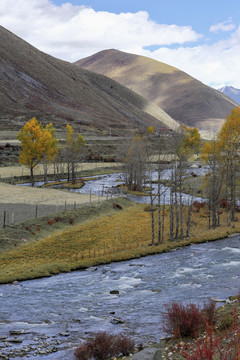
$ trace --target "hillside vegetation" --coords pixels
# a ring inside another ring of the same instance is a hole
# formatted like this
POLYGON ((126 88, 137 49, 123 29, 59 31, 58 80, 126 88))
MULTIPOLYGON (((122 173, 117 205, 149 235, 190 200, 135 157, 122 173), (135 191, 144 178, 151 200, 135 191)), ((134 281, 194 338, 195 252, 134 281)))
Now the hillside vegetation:
POLYGON ((111 49, 103 51, 86 58, 80 60, 75 63, 81 67, 107 76, 115 80, 144 97, 165 111, 167 114, 178 122, 186 124, 188 126, 194 126, 202 130, 211 128, 213 130, 222 125, 225 118, 237 104, 236 102, 225 95, 210 87, 205 85, 194 78, 176 68, 149 58, 131 54, 111 49))
POLYGON ((140 129, 144 130, 149 124, 155 127, 162 126, 162 122, 143 111, 149 101, 109 78, 78 67, 73 64, 57 59, 40 51, 2 27, 0 27, 0 118, 0 130, 19 129, 27 121, 33 117, 44 123, 51 121, 56 128, 60 128, 70 122, 76 127, 81 126, 81 131, 109 134, 110 127, 113 134, 132 132, 140 129))

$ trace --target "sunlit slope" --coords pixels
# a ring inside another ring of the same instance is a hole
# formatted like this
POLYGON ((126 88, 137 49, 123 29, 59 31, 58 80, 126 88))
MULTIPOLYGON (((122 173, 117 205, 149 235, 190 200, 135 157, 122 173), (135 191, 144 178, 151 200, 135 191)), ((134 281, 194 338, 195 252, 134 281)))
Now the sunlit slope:
POLYGON ((163 125, 159 116, 155 118, 144 111, 149 105, 149 101, 120 84, 109 78, 81 68, 75 65, 55 58, 40 51, 2 27, 0 28, 0 129, 19 129, 25 121, 35 115, 42 122, 52 121, 55 127, 62 128, 68 121, 77 128, 106 133, 111 129, 113 135, 143 129, 150 125, 157 127, 163 125))
POLYGON ((219 127, 226 117, 237 104, 231 99, 214 89, 204 84, 180 70, 168 65, 146 57, 130 54, 115 50, 105 50, 87 58, 78 61, 76 64, 82 67, 105 75, 115 80, 154 103, 166 112, 170 116, 177 121, 192 126, 196 126, 201 129, 219 127))

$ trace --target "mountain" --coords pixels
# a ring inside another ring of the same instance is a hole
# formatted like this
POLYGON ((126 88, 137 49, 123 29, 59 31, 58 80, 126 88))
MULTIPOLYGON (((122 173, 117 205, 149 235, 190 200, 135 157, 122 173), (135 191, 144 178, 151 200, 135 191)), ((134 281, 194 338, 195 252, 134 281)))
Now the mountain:
POLYGON ((120 134, 138 129, 145 129, 150 125, 158 127, 175 120, 172 119, 160 109, 155 110, 156 115, 151 116, 143 110, 149 109, 154 113, 154 105, 144 98, 109 78, 82 68, 70 63, 57 59, 38 50, 12 33, 0 26, 0 129, 19 129, 28 120, 34 116, 43 123, 51 121, 58 128, 63 128, 67 122, 82 130, 108 132, 111 127, 112 134, 120 134))
POLYGON ((235 101, 239 104, 240 104, 240 89, 237 89, 231 86, 227 86, 223 87, 217 90, 223 93, 235 101))
POLYGON ((113 49, 111 50, 105 50, 83 59, 79 60, 75 64, 81 67, 107 76, 117 81, 152 102, 157 106, 161 108, 174 119, 189 126, 196 126, 200 129, 214 129, 222 125, 226 117, 237 104, 236 102, 218 91, 204 84, 180 70, 168 65, 149 58, 119 51, 113 49))

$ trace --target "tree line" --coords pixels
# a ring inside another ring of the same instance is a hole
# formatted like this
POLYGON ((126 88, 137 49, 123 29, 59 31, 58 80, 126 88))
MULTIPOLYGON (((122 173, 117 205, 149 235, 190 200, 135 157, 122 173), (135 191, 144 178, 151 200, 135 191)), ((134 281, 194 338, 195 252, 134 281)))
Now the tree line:
MULTIPOLYGON (((240 107, 232 110, 218 133, 212 140, 203 142, 197 129, 182 125, 175 133, 165 136, 157 135, 152 126, 148 126, 146 134, 137 135, 123 143, 122 149, 119 150, 123 165, 124 182, 128 190, 143 192, 147 185, 150 196, 150 205, 149 210, 151 215, 152 237, 152 244, 160 244, 164 240, 166 206, 165 195, 169 188, 169 240, 172 241, 189 237, 190 231, 194 189, 192 189, 192 195, 189 199, 188 208, 183 206, 183 194, 186 170, 189 166, 189 158, 194 154, 198 154, 203 162, 209 167, 204 182, 204 195, 207 200, 208 207, 209 227, 214 228, 220 224, 221 207, 225 206, 229 226, 236 218, 235 213, 238 209, 237 200, 238 196, 237 191, 239 160, 240 130, 240 107), (167 167, 170 171, 170 178, 167 183, 162 181, 167 167), (153 184, 157 184, 157 190, 153 193, 153 184), (157 227, 157 234, 154 232, 157 227)), ((60 148, 54 127, 50 122, 45 128, 33 117, 24 126, 18 134, 21 146, 20 163, 27 166, 30 170, 31 182, 35 181, 33 174, 36 166, 41 162, 44 166, 45 182, 47 178, 47 167, 53 163, 59 166, 63 161, 67 163, 68 180, 76 182, 76 167, 78 162, 82 160, 85 141, 81 134, 75 134, 73 128, 68 124, 66 128, 66 139, 60 148)))
POLYGON ((165 193, 168 188, 170 192, 169 207, 169 241, 189 237, 193 204, 194 188, 188 190, 192 193, 187 208, 187 215, 183 220, 183 186, 186 176, 186 170, 189 166, 189 159, 194 153, 199 154, 202 162, 207 165, 208 171, 203 182, 204 196, 207 201, 208 209, 209 229, 220 225, 220 214, 225 207, 228 224, 236 220, 235 212, 240 210, 240 206, 237 204, 238 196, 237 188, 239 171, 240 159, 239 149, 240 145, 240 106, 233 109, 225 121, 222 127, 212 140, 203 142, 197 129, 183 126, 172 136, 160 137, 155 152, 155 164, 151 159, 153 151, 149 137, 154 136, 154 132, 152 126, 147 136, 135 136, 125 149, 124 166, 125 183, 128 189, 142 191, 146 182, 150 185, 150 208, 152 228, 152 244, 160 244, 164 239, 165 199, 165 193), (166 169, 166 161, 171 173, 171 177, 167 184, 163 185, 163 176, 166 169), (157 189, 153 195, 152 183, 157 183, 157 189), (155 224, 157 220, 157 234, 155 234, 155 224), (157 174, 157 178, 153 180, 153 173, 157 174), (167 162, 170 153, 172 158, 167 162))

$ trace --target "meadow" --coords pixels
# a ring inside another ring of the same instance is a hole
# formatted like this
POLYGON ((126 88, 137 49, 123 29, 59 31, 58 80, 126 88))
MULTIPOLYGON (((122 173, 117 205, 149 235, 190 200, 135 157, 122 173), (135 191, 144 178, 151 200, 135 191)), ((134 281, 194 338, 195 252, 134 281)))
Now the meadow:
MULTIPOLYGON (((14 248, 14 232, 5 232, 12 244, 11 250, 3 251, 0 256, 0 283, 5 283, 48 276, 55 274, 86 268, 115 261, 119 261, 169 251, 181 246, 224 238, 231 234, 240 232, 240 224, 237 220, 231 227, 227 226, 226 215, 224 211, 221 215, 220 224, 216 229, 208 229, 208 214, 206 208, 201 208, 199 212, 192 212, 192 227, 190 231, 190 237, 174 241, 169 241, 169 210, 166 206, 165 215, 165 234, 163 243, 156 245, 151 245, 151 217, 144 204, 137 204, 125 198, 117 198, 90 205, 86 205, 69 211, 18 224, 17 234, 21 237, 24 233, 25 238, 15 243, 16 248, 14 248), (112 205, 117 202, 123 209, 117 209, 112 205)), ((187 213, 187 206, 184 210, 184 220, 186 223, 187 213)), ((154 225, 157 233, 157 218, 154 225)))

